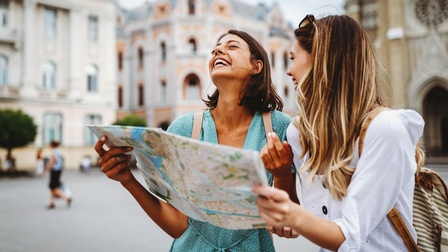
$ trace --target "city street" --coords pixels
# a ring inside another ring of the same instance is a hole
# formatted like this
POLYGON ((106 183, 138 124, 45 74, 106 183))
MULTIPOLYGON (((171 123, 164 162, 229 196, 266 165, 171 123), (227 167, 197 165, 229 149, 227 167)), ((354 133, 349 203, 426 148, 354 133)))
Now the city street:
MULTIPOLYGON (((97 169, 93 169, 89 175, 72 170, 66 171, 61 178, 69 185, 73 195, 72 208, 68 208, 63 200, 56 201, 56 208, 48 211, 45 206, 49 203, 48 174, 42 177, 0 178, 0 252, 54 252, 58 251, 71 252, 100 252, 104 251, 113 252, 130 251, 134 252, 147 251, 169 251, 172 239, 167 235, 149 219, 133 199, 117 182, 109 180, 97 169)), ((275 237, 276 250, 281 252, 298 251, 317 251, 317 247, 304 239, 287 239, 275 237)), ((448 181, 448 168, 436 168, 446 181, 448 181)))

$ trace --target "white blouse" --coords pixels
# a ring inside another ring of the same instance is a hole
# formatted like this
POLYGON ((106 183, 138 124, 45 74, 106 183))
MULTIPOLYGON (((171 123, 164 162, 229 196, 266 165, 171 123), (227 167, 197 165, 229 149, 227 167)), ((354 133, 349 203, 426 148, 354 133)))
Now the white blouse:
MULTIPOLYGON (((321 218, 334 221, 341 229, 346 239, 337 251, 407 251, 401 238, 388 218, 387 213, 395 206, 400 213, 415 240, 416 234, 412 224, 412 210, 414 183, 414 175, 416 171, 415 152, 415 147, 423 132, 424 122, 421 116, 417 112, 410 110, 386 110, 377 115, 370 124, 365 136, 362 156, 359 159, 358 150, 358 143, 356 143, 356 152, 350 164, 355 170, 348 188, 347 196, 341 201, 333 199, 328 190, 322 185, 323 175, 315 176, 312 184, 307 186, 306 178, 308 173, 299 174, 298 194, 304 207, 321 218)), ((291 123, 287 131, 287 139, 292 148, 294 155, 294 163, 298 171, 307 158, 300 159, 301 149, 299 138, 299 130, 291 123)))

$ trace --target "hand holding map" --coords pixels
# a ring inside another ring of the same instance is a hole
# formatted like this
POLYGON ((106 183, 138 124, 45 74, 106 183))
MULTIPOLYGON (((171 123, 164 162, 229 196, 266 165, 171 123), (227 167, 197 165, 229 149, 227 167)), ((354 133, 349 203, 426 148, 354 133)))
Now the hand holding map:
POLYGON ((251 192, 251 187, 258 184, 267 185, 266 173, 258 152, 203 142, 168 133, 161 129, 126 126, 108 126, 88 125, 89 129, 99 138, 104 135, 108 136, 110 146, 132 146, 137 162, 137 166, 142 173, 148 188, 150 192, 172 205, 186 215, 197 220, 209 222, 214 225, 229 229, 241 229, 262 228, 266 226, 265 222, 260 219, 256 205, 257 195, 251 192))

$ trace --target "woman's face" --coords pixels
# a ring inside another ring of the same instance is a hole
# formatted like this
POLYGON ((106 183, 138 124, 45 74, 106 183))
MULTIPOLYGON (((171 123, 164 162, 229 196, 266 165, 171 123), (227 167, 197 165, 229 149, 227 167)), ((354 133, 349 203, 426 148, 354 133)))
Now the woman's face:
POLYGON ((220 80, 227 79, 247 81, 249 76, 257 72, 255 67, 251 64, 251 53, 248 44, 244 40, 237 36, 232 34, 228 34, 221 38, 215 46, 212 52, 212 56, 209 61, 209 69, 212 80, 215 84, 220 82, 220 80))
POLYGON ((294 38, 294 42, 291 49, 290 54, 291 63, 289 68, 287 72, 287 75, 291 76, 294 83, 296 90, 298 84, 311 68, 311 54, 310 54, 304 49, 300 46, 298 40, 294 38))

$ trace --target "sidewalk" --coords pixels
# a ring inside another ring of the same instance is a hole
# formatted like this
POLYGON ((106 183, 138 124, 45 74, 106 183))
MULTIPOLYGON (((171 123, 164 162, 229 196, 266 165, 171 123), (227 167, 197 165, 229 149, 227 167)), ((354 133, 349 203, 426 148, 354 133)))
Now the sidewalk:
MULTIPOLYGON (((67 208, 65 201, 57 200, 55 209, 47 210, 45 206, 49 204, 48 174, 41 177, 0 178, 0 251, 5 252, 107 252, 169 251, 172 239, 161 230, 144 212, 128 192, 123 189, 117 182, 110 180, 97 169, 93 169, 89 175, 73 170, 63 171, 62 180, 68 184, 73 194, 73 202, 71 208, 67 208)), ((304 251, 317 251, 316 246, 302 238, 294 239, 287 239, 275 237, 275 244, 278 252, 304 251)))

